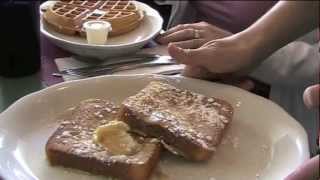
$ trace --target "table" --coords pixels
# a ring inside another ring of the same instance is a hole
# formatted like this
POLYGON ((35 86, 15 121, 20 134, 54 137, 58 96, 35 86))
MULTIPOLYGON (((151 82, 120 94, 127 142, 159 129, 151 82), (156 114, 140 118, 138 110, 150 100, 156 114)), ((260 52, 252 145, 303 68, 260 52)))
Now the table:
POLYGON ((41 36, 41 67, 40 71, 36 74, 30 76, 18 78, 8 78, 0 77, 0 112, 1 112, 14 102, 20 98, 28 94, 39 90, 57 83, 63 82, 62 78, 51 76, 52 73, 57 70, 53 60, 58 57, 63 57, 68 56, 69 53, 65 52, 48 41, 45 37, 41 36))
POLYGON ((44 87, 40 79, 41 79, 39 73, 34 75, 27 77, 13 79, 9 78, 0 78, 0 112, 1 112, 14 102, 21 97, 33 92, 39 90, 44 87))
MULTIPOLYGON (((45 37, 41 35, 41 67, 40 71, 36 74, 30 76, 19 78, 6 78, 0 77, 0 114, 4 110, 14 102, 20 98, 28 94, 42 89, 49 86, 59 83, 63 82, 63 79, 59 77, 55 77, 50 74, 57 71, 57 68, 53 60, 56 58, 66 57, 71 54, 59 48, 50 42, 45 37)), ((252 92, 260 95, 266 97, 268 97, 269 90, 269 86, 263 83, 254 80, 256 85, 252 92)))
MULTIPOLYGON (((17 78, 8 78, 0 77, 0 113, 9 107, 9 106, 20 98, 24 96, 47 87, 58 83, 63 82, 62 78, 51 76, 51 74, 57 70, 57 68, 54 63, 54 59, 60 57, 64 57, 70 54, 55 46, 42 36, 41 37, 41 68, 39 72, 33 75, 25 77, 17 78)), ((4 179, 0 175, 0 180, 4 179)))

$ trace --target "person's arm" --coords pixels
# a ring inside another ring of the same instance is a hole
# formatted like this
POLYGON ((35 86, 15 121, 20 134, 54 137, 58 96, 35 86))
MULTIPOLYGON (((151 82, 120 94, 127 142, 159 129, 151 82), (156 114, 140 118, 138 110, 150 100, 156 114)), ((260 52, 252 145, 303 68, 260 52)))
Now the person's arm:
POLYGON ((278 3, 256 22, 251 26, 242 32, 237 34, 236 37, 240 38, 244 41, 252 43, 253 48, 259 56, 259 58, 263 59, 271 54, 280 48, 293 41, 303 35, 319 26, 319 1, 281 1, 278 3))
MULTIPOLYGON (((261 63, 261 65, 255 69, 253 71, 250 76, 263 82, 272 85, 279 84, 277 85, 295 86, 299 85, 300 86, 318 83, 319 81, 320 62, 319 45, 317 44, 310 44, 306 42, 297 40, 293 42, 280 49, 274 53, 261 63)), ((317 32, 312 32, 313 35, 317 35, 315 34, 318 33, 318 29, 317 32)))

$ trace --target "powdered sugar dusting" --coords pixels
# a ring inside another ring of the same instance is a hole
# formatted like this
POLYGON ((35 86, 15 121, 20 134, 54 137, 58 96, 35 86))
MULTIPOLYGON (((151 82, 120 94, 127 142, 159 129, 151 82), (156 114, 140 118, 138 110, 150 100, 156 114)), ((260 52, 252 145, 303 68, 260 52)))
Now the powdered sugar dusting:
MULTIPOLYGON (((62 115, 59 119, 63 120, 57 130, 54 134, 50 140, 49 138, 50 143, 59 144, 59 146, 63 145, 65 150, 75 155, 84 157, 93 158, 109 163, 110 165, 115 162, 124 162, 129 163, 142 164, 152 155, 154 146, 150 147, 150 150, 146 152, 127 156, 123 155, 119 156, 114 156, 110 154, 106 148, 100 145, 95 143, 93 139, 93 135, 97 127, 107 123, 108 122, 115 119, 117 115, 119 108, 111 103, 101 100, 93 99, 82 101, 79 106, 75 107, 70 111, 73 111, 62 115)), ((154 141, 150 143, 160 143, 154 141)))
POLYGON ((168 84, 157 82, 151 82, 147 87, 134 96, 127 99, 124 103, 129 108, 142 113, 149 118, 144 120, 154 123, 159 124, 170 131, 172 134, 192 140, 196 144, 207 149, 213 150, 215 146, 219 143, 222 133, 229 122, 232 115, 232 108, 222 101, 212 97, 207 97, 203 95, 176 88, 168 84))

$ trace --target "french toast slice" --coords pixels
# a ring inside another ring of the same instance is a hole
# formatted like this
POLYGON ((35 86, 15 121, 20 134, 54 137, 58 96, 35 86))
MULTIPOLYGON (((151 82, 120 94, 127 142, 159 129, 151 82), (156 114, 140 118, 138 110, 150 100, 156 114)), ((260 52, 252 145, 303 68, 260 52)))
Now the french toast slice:
POLYGON ((139 149, 129 155, 115 155, 107 148, 100 144, 95 142, 93 137, 97 128, 115 119, 118 113, 119 107, 107 101, 96 99, 90 99, 82 102, 77 106, 59 117, 61 124, 49 139, 46 145, 46 151, 47 157, 51 165, 56 166, 62 166, 82 170, 94 174, 103 175, 123 180, 147 180, 151 174, 153 169, 157 164, 159 160, 161 148, 161 143, 154 139, 141 137, 131 134, 131 137, 133 137, 139 145, 139 149))
POLYGON ((201 161, 209 159, 212 155, 218 146, 227 127, 232 119, 233 113, 233 109, 230 104, 223 100, 212 97, 207 97, 203 95, 186 90, 179 89, 166 83, 156 81, 151 83, 135 95, 128 98, 122 103, 119 115, 119 120, 123 121, 129 125, 132 129, 144 135, 158 138, 164 145, 167 149, 174 153, 181 155, 190 160, 201 161))

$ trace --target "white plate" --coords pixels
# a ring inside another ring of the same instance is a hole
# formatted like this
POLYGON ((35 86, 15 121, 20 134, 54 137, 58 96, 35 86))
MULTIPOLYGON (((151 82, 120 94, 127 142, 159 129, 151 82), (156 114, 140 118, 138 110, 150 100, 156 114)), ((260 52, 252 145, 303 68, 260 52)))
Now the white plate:
MULTIPOLYGON (((9 180, 21 179, 26 180, 36 179, 47 180, 80 180, 89 179, 94 180, 103 179, 103 177, 90 175, 79 171, 54 167, 50 167, 47 163, 45 153, 45 143, 56 127, 55 117, 66 109, 75 105, 81 101, 90 98, 103 98, 119 103, 125 98, 136 93, 151 81, 156 80, 166 81, 178 87, 198 92, 209 96, 213 96, 227 100, 232 104, 235 110, 234 120, 223 141, 213 158, 208 163, 193 163, 167 154, 163 156, 155 174, 162 174, 162 180, 249 180, 257 179, 268 180, 280 180, 308 158, 309 153, 306 133, 296 121, 277 105, 268 100, 235 87, 198 80, 179 77, 167 77, 151 75, 138 75, 134 76, 105 76, 82 80, 63 83, 37 92, 20 99, 0 115, 0 172, 9 180)), ((153 180, 161 179, 157 175, 153 180)))
MULTIPOLYGON (((58 46, 66 50, 78 55, 82 56, 93 57, 101 59, 108 57, 122 55, 125 53, 129 53, 136 52, 156 36, 160 31, 162 29, 163 19, 157 11, 153 9, 149 6, 141 2, 135 1, 136 5, 142 10, 146 12, 145 18, 144 19, 139 26, 139 27, 132 31, 123 35, 118 36, 109 38, 106 45, 89 45, 84 38, 74 36, 70 36, 59 33, 55 31, 46 25, 41 18, 40 25, 41 33, 47 37, 54 43, 58 46)), ((41 4, 40 9, 45 9, 53 4, 52 1, 48 1, 41 4)))

